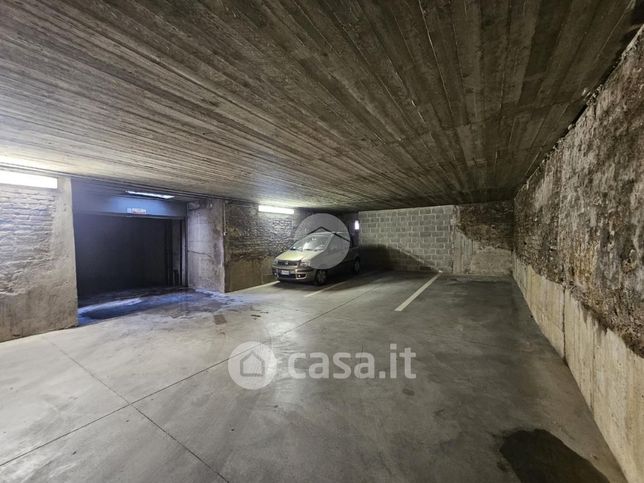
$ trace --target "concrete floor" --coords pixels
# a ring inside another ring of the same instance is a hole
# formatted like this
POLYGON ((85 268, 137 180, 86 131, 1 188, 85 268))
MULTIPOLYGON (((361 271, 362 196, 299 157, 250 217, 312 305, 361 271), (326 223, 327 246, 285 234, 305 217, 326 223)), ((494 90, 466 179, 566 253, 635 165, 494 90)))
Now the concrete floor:
POLYGON ((388 272, 363 275, 321 290, 314 286, 272 285, 227 295, 185 294, 187 298, 81 327, 0 344, 0 481, 71 481, 356 481, 517 482, 517 476, 500 452, 504 437, 522 429, 546 429, 612 481, 623 481, 619 468, 597 429, 568 369, 537 329, 514 282, 508 278, 459 277, 443 275, 401 313, 393 310, 429 279, 429 275, 388 272), (418 353, 412 364, 417 379, 291 379, 283 365, 293 352, 372 352, 379 368, 388 367, 390 342, 418 353), (251 391, 240 388, 230 379, 226 362, 233 348, 245 341, 262 341, 271 345, 280 363, 275 380, 263 390, 251 391))

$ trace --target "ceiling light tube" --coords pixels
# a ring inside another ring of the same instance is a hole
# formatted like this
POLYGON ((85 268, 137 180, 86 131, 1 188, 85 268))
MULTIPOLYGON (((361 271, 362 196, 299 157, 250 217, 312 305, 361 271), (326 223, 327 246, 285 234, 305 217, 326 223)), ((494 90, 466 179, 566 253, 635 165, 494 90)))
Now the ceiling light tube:
POLYGON ((131 191, 127 191, 125 192, 131 195, 150 197, 156 198, 165 199, 165 200, 174 198, 176 196, 166 194, 162 194, 143 192, 131 191))
POLYGON ((58 188, 58 179, 54 177, 43 176, 17 172, 0 170, 0 184, 4 184, 39 188, 56 189, 58 188))
POLYGON ((259 208, 258 208, 260 212, 273 213, 291 215, 295 214, 294 213, 294 209, 271 206, 265 205, 259 205, 259 208))

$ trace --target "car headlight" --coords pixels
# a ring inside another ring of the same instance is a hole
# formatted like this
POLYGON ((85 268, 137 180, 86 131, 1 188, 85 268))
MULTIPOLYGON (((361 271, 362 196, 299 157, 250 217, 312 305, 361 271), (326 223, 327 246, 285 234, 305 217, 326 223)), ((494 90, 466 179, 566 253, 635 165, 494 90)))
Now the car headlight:
POLYGON ((309 268, 311 266, 309 261, 303 260, 302 259, 299 263, 299 267, 305 268, 309 268))

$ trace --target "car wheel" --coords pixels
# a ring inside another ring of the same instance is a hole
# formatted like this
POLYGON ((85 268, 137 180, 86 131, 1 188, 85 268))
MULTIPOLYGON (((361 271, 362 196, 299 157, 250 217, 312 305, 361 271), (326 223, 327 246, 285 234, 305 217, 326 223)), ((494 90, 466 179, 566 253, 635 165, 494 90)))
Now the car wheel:
POLYGON ((317 270, 315 276, 314 281, 315 285, 319 286, 324 285, 327 281, 327 271, 325 270, 317 270))
POLYGON ((354 261, 352 270, 354 274, 358 274, 360 271, 361 267, 359 258, 356 258, 354 261))

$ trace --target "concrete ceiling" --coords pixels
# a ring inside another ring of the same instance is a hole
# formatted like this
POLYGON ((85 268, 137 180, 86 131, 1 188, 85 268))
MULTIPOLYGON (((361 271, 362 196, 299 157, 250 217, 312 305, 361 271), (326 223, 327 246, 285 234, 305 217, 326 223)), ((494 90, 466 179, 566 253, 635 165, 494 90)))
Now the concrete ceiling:
POLYGON ((371 1, 93 0, 0 0, 0 163, 241 199, 299 206, 337 208, 387 208, 507 199, 579 114, 585 99, 602 80, 638 26, 635 0, 547 0, 371 1))

